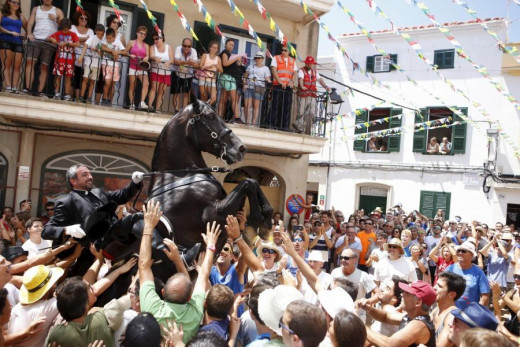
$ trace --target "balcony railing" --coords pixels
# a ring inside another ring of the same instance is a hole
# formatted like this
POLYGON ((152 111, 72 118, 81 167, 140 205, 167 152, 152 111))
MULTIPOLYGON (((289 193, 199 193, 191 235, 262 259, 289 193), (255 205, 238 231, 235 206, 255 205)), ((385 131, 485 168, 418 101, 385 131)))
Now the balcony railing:
POLYGON ((179 80, 176 74, 176 66, 165 66, 160 63, 147 64, 127 56, 87 55, 79 62, 79 56, 60 48, 56 55, 57 46, 49 42, 40 41, 35 45, 24 40, 22 45, 23 53, 16 54, 8 50, 0 50, 0 60, 2 67, 2 91, 14 93, 23 93, 31 96, 147 112, 171 114, 183 108, 189 100, 187 93, 189 89, 201 100, 208 101, 215 108, 216 112, 230 122, 234 121, 234 116, 230 93, 223 93, 232 83, 236 84, 234 103, 240 119, 237 123, 243 123, 256 127, 320 136, 325 136, 327 122, 330 118, 332 107, 325 92, 305 97, 299 96, 295 89, 285 89, 263 81, 246 79, 241 76, 233 76, 235 81, 230 81, 229 77, 218 74, 200 74, 195 71, 190 85, 181 86, 175 90, 179 80), (227 101, 222 99, 224 94, 228 94, 227 101), (48 56, 48 65, 43 62, 48 56), (176 95, 172 92, 181 90, 176 95))

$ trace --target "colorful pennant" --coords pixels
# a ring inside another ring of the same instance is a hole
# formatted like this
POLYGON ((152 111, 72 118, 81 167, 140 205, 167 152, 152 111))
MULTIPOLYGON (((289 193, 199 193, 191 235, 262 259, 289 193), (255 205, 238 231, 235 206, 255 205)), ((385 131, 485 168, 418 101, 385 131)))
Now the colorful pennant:
POLYGON ((109 4, 112 8, 113 9, 115 14, 120 21, 121 21, 120 13, 119 9, 120 10, 119 6, 116 4, 115 4, 114 0, 108 0, 109 4))
POLYGON ((152 13, 148 8, 148 7, 144 1, 145 0, 139 0, 141 4, 142 4, 144 9, 147 14, 148 17, 152 23, 157 33, 162 36, 162 32, 157 23, 157 21, 153 14, 152 13))
POLYGON ((204 20, 209 28, 211 29, 218 35, 225 39, 225 37, 220 30, 218 26, 213 19, 209 12, 204 5, 201 0, 194 0, 195 5, 197 6, 200 13, 202 13, 204 20))

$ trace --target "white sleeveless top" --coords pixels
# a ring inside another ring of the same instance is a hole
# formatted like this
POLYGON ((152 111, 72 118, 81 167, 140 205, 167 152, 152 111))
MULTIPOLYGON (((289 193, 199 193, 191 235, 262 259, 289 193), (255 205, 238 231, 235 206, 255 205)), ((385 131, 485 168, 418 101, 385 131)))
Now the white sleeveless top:
POLYGON ((164 52, 159 52, 156 45, 153 45, 154 49, 154 53, 155 57, 159 57, 161 62, 162 63, 153 63, 153 67, 155 67, 156 68, 151 71, 160 75, 171 75, 171 71, 170 69, 166 70, 163 68, 163 63, 171 60, 169 56, 169 46, 168 44, 164 44, 165 48, 164 52))
POLYGON ((51 35, 58 30, 58 22, 49 19, 49 14, 56 16, 56 7, 53 6, 50 10, 44 11, 41 6, 38 6, 37 11, 36 9, 35 24, 33 34, 35 38, 41 40, 45 40, 51 35))

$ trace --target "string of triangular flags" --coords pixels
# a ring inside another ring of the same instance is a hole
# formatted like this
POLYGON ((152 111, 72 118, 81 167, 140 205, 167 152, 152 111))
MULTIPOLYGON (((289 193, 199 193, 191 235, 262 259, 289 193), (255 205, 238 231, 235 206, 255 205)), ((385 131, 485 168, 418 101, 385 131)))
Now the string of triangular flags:
POLYGON ((157 23, 157 21, 155 17, 149 9, 144 0, 139 0, 143 7, 149 19, 152 23, 157 33, 162 36, 162 32, 157 23))
POLYGON ((272 17, 259 0, 249 0, 254 2, 258 10, 264 19, 269 21, 269 29, 275 33, 279 41, 283 44, 287 44, 287 48, 289 49, 290 54, 298 58, 298 60, 302 61, 301 57, 298 54, 294 47, 283 33, 272 17))
POLYGON ((486 67, 478 64, 472 60, 470 56, 464 50, 462 46, 456 39, 448 28, 445 27, 436 21, 435 17, 425 3, 415 0, 404 0, 407 2, 412 1, 412 3, 424 13, 424 14, 432 23, 447 39, 456 49, 457 54, 462 58, 469 62, 481 76, 485 78, 489 83, 493 85, 498 92, 502 95, 510 102, 515 105, 516 108, 520 110, 520 105, 514 96, 506 92, 504 87, 498 82, 492 80, 488 72, 486 67))
POLYGON ((76 7, 76 12, 79 12, 83 14, 85 13, 84 9, 81 3, 81 0, 75 0, 77 6, 76 7))
POLYGON ((349 127, 346 128, 352 128, 361 129, 366 128, 367 130, 370 126, 374 126, 380 124, 387 123, 392 119, 401 119, 402 117, 402 113, 398 115, 380 118, 372 121, 368 121, 360 123, 356 123, 355 126, 349 127))
POLYGON ((242 12, 234 2, 233 0, 226 0, 228 3, 230 7, 232 13, 239 16, 239 21, 241 26, 245 27, 247 29, 248 33, 256 42, 258 46, 261 50, 262 52, 266 52, 267 56, 272 57, 271 53, 269 51, 257 34, 256 32, 246 19, 243 13, 242 12))
MULTIPOLYGON (((367 4, 373 12, 388 21, 392 27, 394 32, 402 37, 410 46, 421 60, 424 63, 430 66, 437 75, 453 91, 464 97, 473 106, 486 118, 492 122, 498 124, 498 121, 487 112, 480 103, 472 100, 462 90, 458 88, 439 71, 433 61, 428 58, 427 57, 418 41, 413 38, 410 34, 402 32, 399 29, 380 7, 376 4, 375 0, 366 0, 367 4)), ((486 134, 479 124, 463 114, 459 111, 451 106, 446 106, 453 112, 477 129, 481 134, 486 134)), ((512 139, 512 137, 503 132, 503 136, 506 142, 513 150, 515 156, 520 158, 520 149, 512 139)), ((434 95, 433 97, 438 101, 445 104, 443 100, 434 95)), ((410 80, 413 83, 418 86, 417 82, 410 80)))
POLYGON ((520 53, 516 47, 510 47, 505 44, 499 37, 497 33, 491 30, 485 22, 485 21, 481 19, 477 16, 477 12, 469 7, 466 1, 460 0, 451 0, 455 3, 463 7, 468 14, 478 23, 480 24, 487 33, 497 41, 498 47, 501 51, 510 55, 518 62, 520 63, 520 53))
POLYGON ((211 29, 218 35, 225 39, 225 37, 221 31, 220 30, 218 26, 213 19, 213 18, 202 2, 201 0, 194 0, 195 5, 197 6, 200 13, 202 13, 203 17, 204 20, 208 27, 211 29))
POLYGON ((120 9, 118 5, 116 4, 115 4, 114 0, 108 0, 109 5, 111 6, 114 11, 115 14, 117 18, 121 21, 120 13, 120 9))
MULTIPOLYGON (((325 24, 309 7, 303 0, 299 0, 301 6, 306 14, 311 15, 314 19, 327 34, 328 39, 333 42, 336 46, 343 54, 353 65, 353 71, 357 70, 368 78, 372 85, 379 87, 383 87, 389 90, 395 91, 390 85, 382 82, 378 80, 361 67, 361 65, 353 60, 348 54, 344 47, 336 40, 328 28, 325 24)), ((406 98, 400 91, 396 91, 398 95, 400 100, 404 100, 411 105, 416 109, 419 109, 419 106, 412 102, 406 99, 406 98)))
POLYGON ((200 42, 200 41, 195 33, 189 24, 186 18, 182 12, 180 10, 175 0, 170 0, 170 2, 180 19, 182 25, 184 29, 188 31, 193 38, 200 42))
POLYGON ((355 134, 342 139, 345 140, 368 140, 372 137, 386 137, 390 136, 399 135, 403 133, 418 132, 443 128, 450 128, 457 125, 461 125, 467 122, 462 121, 457 121, 450 123, 446 120, 441 124, 435 123, 438 121, 430 121, 421 123, 417 123, 406 126, 395 127, 393 128, 359 134, 355 134), (428 125, 427 123, 432 123, 432 122, 436 124, 428 125))

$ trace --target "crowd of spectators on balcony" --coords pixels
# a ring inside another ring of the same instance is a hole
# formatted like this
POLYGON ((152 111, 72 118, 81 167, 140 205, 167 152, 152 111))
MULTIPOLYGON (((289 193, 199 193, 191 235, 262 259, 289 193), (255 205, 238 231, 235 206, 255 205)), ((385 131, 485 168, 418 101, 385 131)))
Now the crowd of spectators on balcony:
POLYGON ((43 0, 42 4, 33 8, 28 19, 21 13, 20 2, 16 0, 6 0, 1 10, 0 29, 0 58, 2 66, 2 91, 107 106, 119 105, 126 108, 152 112, 170 110, 169 89, 171 94, 172 111, 177 112, 189 103, 189 93, 193 93, 214 107, 218 113, 233 122, 301 132, 309 134, 317 111, 317 82, 329 93, 329 88, 317 72, 315 58, 308 56, 302 69, 298 67, 286 43, 282 43, 281 54, 272 57, 270 66, 265 66, 265 55, 259 51, 249 58, 245 53, 235 54, 235 39, 227 38, 223 48, 219 54, 219 43, 215 41, 202 48, 205 52, 199 57, 191 38, 183 38, 179 47, 167 42, 164 31, 149 32, 145 26, 137 26, 134 39, 127 43, 121 31, 122 19, 113 14, 107 17, 105 23, 91 23, 92 16, 85 10, 76 11, 70 19, 65 17, 63 11, 53 5, 52 0, 43 0), (293 106, 296 119, 291 128, 290 122, 293 106), (145 41, 150 34, 154 44, 149 45, 145 41), (297 93, 297 100, 293 102, 293 93, 297 93))
MULTIPOLYGON (((58 201, 58 219, 53 222, 55 203, 46 202, 44 216, 35 219, 30 199, 21 201, 16 212, 10 207, 3 207, 1 220, 0 293, 0 322, 7 325, 0 338, 5 345, 42 346, 54 345, 135 346, 144 344, 152 346, 408 346, 421 344, 427 346, 513 346, 518 344, 520 331, 520 234, 516 225, 497 222, 493 228, 482 222, 446 218, 442 209, 431 219, 415 210, 407 214, 400 204, 385 212, 380 207, 367 214, 362 210, 355 210, 348 218, 339 210, 319 210, 309 195, 300 215, 291 215, 285 228, 282 214, 278 212, 273 215, 273 227, 267 234, 250 239, 246 236, 247 220, 244 211, 227 218, 226 226, 209 225, 205 238, 206 252, 200 256, 195 269, 189 271, 174 240, 165 242, 165 252, 178 271, 165 284, 153 276, 151 253, 151 234, 161 215, 161 206, 150 200, 144 210, 144 226, 138 262, 134 259, 114 266, 105 250, 90 246, 92 264, 82 277, 71 277, 84 252, 81 240, 85 234, 79 226, 56 227, 57 221, 63 219, 64 200, 58 201), (135 274, 125 294, 107 303, 96 303, 99 297, 127 272, 135 274), (45 223, 54 225, 48 231, 61 230, 59 246, 51 247, 45 223), (227 240, 221 249, 215 249, 219 233, 227 233, 227 240)), ((140 175, 133 175, 131 186, 140 184, 140 175)))

